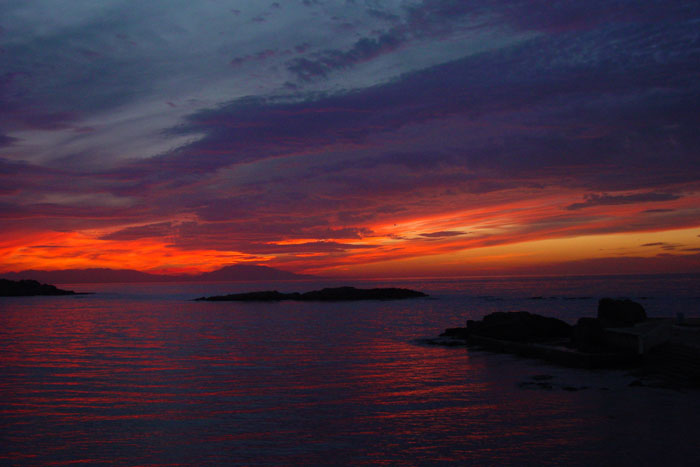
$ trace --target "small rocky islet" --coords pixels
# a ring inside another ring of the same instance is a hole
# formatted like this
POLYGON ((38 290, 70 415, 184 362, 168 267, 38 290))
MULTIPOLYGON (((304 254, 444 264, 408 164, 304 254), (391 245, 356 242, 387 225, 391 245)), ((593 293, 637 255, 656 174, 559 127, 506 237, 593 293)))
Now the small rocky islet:
POLYGON ((0 279, 0 296, 5 297, 30 296, 50 296, 73 295, 77 295, 75 291, 59 289, 53 285, 41 283, 35 280, 26 279, 22 280, 18 280, 0 279))
POLYGON ((363 289, 352 287, 335 287, 301 293, 297 292, 285 293, 274 291, 261 291, 197 298, 196 301, 225 301, 258 302, 301 301, 323 301, 327 302, 371 300, 394 300, 427 297, 426 293, 404 288, 381 288, 363 289))

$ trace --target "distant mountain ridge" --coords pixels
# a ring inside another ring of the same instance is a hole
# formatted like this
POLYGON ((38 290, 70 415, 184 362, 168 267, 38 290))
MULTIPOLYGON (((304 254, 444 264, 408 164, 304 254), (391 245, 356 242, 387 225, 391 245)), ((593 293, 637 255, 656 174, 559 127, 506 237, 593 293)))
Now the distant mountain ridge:
POLYGON ((27 270, 19 272, 0 273, 0 278, 15 280, 29 279, 47 283, 71 284, 80 283, 148 282, 196 282, 237 281, 284 280, 312 279, 316 276, 297 274, 265 266, 255 265, 232 265, 210 272, 193 275, 165 275, 145 273, 140 271, 125 269, 112 269, 100 268, 57 270, 52 271, 36 270, 27 270))

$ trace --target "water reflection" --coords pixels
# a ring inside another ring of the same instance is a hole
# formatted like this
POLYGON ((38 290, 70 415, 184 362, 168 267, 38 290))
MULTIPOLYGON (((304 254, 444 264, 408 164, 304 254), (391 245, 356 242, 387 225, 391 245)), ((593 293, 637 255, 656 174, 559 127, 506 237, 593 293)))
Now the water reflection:
POLYGON ((133 465, 302 464, 430 464, 450 461, 481 464, 565 463, 582 465, 629 458, 640 449, 648 459, 685 459, 695 452, 683 440, 699 434, 690 414, 700 408, 697 397, 626 387, 630 379, 621 374, 576 372, 510 357, 458 349, 412 345, 413 338, 431 335, 472 313, 485 313, 475 300, 473 311, 449 299, 416 302, 349 304, 245 304, 185 302, 162 292, 146 301, 144 290, 125 299, 104 296, 46 298, 3 302, 0 325, 0 432, 2 436, 0 460, 8 465, 127 464, 133 465), (519 384, 542 372, 553 376, 553 389, 522 389, 519 384), (561 390, 564 385, 590 388, 575 392, 561 390))

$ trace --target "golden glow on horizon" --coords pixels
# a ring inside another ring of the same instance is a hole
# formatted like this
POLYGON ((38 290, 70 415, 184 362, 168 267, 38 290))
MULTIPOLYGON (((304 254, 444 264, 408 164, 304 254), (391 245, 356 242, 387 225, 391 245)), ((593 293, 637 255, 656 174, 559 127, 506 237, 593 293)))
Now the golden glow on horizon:
POLYGON ((0 256, 3 271, 18 271, 28 269, 44 269, 48 270, 65 269, 96 268, 133 269, 142 271, 180 273, 192 273, 210 271, 229 264, 250 261, 258 263, 267 261, 272 257, 266 256, 257 256, 253 258, 242 253, 202 249, 192 250, 175 249, 168 244, 154 239, 123 241, 100 240, 93 236, 78 232, 64 233, 53 232, 48 234, 40 234, 32 238, 29 245, 23 245, 16 242, 0 242, 0 256))
MULTIPOLYGON (((663 205, 663 210, 648 210, 659 206, 652 203, 629 205, 595 206, 581 211, 562 209, 581 197, 551 192, 536 199, 510 194, 514 202, 505 202, 502 197, 473 209, 454 210, 426 216, 400 214, 384 217, 383 222, 365 226, 372 232, 360 238, 283 238, 260 245, 293 247, 307 244, 308 248, 291 248, 265 254, 207 248, 188 249, 177 246, 176 230, 171 237, 154 237, 135 240, 103 240, 105 236, 126 227, 74 232, 44 232, 0 233, 0 272, 30 269, 109 268, 171 273, 192 273, 208 271, 239 262, 263 263, 286 270, 325 275, 438 275, 462 275, 477 271, 505 271, 540 265, 605 258, 663 258, 665 254, 676 257, 697 255, 700 247, 699 205, 700 195, 691 194, 663 205), (654 226, 660 218, 662 225, 675 226, 660 230, 654 226)), ((346 227, 341 225, 328 227, 338 229, 346 227)))
POLYGON ((494 246, 478 247, 436 255, 414 256, 399 259, 330 268, 322 271, 330 275, 339 275, 402 276, 408 271, 421 271, 426 275, 466 275, 476 273, 513 270, 520 267, 544 265, 602 258, 623 258, 627 257, 650 258, 672 251, 666 249, 675 245, 684 245, 677 253, 689 255, 698 252, 685 250, 697 250, 700 246, 700 227, 660 232, 638 232, 617 234, 595 235, 529 241, 494 246))

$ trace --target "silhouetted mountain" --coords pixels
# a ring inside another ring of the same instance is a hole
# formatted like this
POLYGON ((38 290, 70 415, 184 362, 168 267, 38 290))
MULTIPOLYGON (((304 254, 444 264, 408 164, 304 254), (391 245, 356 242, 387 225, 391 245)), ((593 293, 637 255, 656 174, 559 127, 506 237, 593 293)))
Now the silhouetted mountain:
POLYGON ((149 274, 133 270, 118 270, 99 268, 92 268, 90 269, 74 269, 50 271, 36 270, 28 270, 20 272, 8 273, 0 274, 4 278, 17 280, 26 279, 37 280, 41 282, 70 284, 75 283, 129 282, 152 282, 167 281, 171 280, 169 276, 164 276, 149 274))
POLYGON ((59 270, 54 271, 32 270, 0 274, 0 277, 15 280, 30 279, 42 282, 67 284, 78 283, 150 282, 185 282, 194 281, 198 282, 215 281, 249 281, 311 279, 315 276, 295 274, 265 266, 249 265, 231 265, 212 272, 193 275, 161 275, 145 273, 140 271, 123 269, 119 270, 99 268, 59 270))
POLYGON ((295 292, 291 293, 283 293, 276 291, 265 291, 242 293, 219 296, 203 297, 197 298, 196 301, 273 301, 322 301, 326 302, 341 301, 376 300, 394 300, 412 298, 427 297, 427 295, 421 292, 402 288, 384 288, 360 289, 353 287, 338 287, 336 288, 328 288, 302 293, 295 292))
POLYGON ((297 274, 265 266, 253 265, 232 265, 207 273, 199 274, 190 278, 189 280, 202 281, 244 281, 267 280, 283 280, 310 279, 315 276, 297 274))

